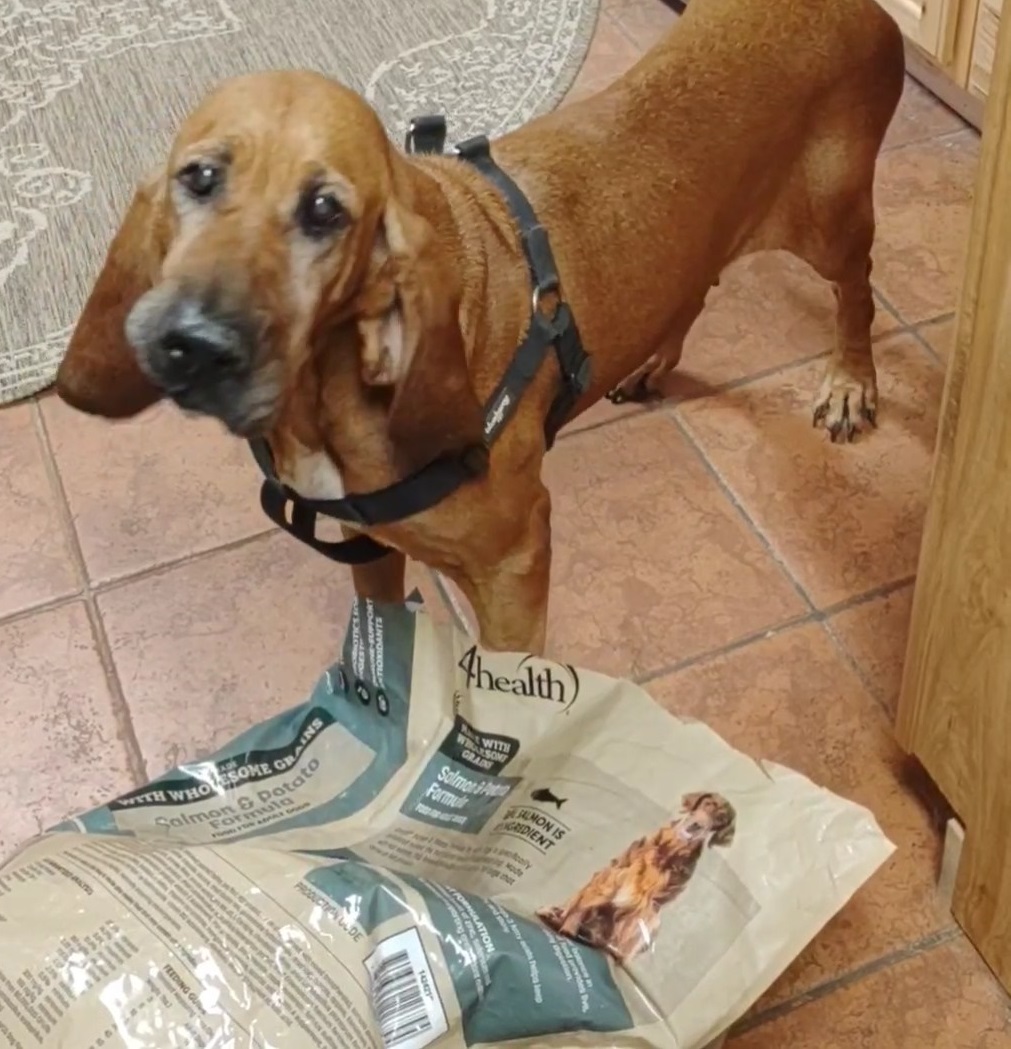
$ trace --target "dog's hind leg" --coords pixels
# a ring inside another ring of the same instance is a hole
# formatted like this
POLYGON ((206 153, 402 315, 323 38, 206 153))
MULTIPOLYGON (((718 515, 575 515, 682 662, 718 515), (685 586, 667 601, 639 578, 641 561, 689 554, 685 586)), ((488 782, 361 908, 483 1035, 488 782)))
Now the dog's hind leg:
POLYGON ((661 348, 652 354, 647 361, 607 394, 607 399, 616 405, 631 401, 642 402, 662 396, 662 384, 664 379, 680 362, 686 337, 704 307, 706 294, 689 299, 678 313, 674 323, 661 348))

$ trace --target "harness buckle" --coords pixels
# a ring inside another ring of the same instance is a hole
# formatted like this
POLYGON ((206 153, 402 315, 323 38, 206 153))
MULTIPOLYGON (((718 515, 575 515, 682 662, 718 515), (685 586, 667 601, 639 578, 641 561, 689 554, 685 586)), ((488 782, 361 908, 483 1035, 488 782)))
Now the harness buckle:
POLYGON ((440 115, 423 115, 412 119, 406 133, 404 147, 406 153, 433 154, 440 154, 444 152, 447 135, 447 124, 445 118, 440 115))
POLYGON ((534 286, 533 295, 533 309, 537 309, 542 296, 558 290, 560 286, 560 281, 550 244, 548 234, 542 225, 537 225, 522 231, 521 238, 534 286))
POLYGON ((454 147, 454 152, 463 159, 475 164, 481 161, 490 160, 490 141, 486 135, 477 135, 458 143, 454 147))

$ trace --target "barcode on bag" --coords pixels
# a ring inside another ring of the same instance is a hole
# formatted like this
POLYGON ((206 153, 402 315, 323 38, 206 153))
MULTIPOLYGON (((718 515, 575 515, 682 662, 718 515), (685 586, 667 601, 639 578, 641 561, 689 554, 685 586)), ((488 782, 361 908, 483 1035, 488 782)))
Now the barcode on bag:
POLYGON ((370 978, 372 1005, 385 1049, 421 1049, 448 1032, 448 1022, 422 941, 417 930, 412 928, 381 941, 365 962, 370 978))

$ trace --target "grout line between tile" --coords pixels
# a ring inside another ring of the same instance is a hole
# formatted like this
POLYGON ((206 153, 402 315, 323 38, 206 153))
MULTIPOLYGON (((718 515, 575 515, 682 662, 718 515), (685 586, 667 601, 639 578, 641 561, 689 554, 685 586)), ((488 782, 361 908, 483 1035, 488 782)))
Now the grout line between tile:
POLYGON ((92 593, 88 577, 87 569, 79 537, 74 525, 72 512, 55 456, 43 413, 37 400, 33 398, 32 405, 33 417, 37 437, 41 445, 47 475, 57 505, 64 536, 72 555, 81 583, 81 594, 86 598, 90 598, 92 593))
POLYGON ((771 627, 756 631, 716 648, 707 650, 635 677, 634 682, 643 687, 658 679, 701 663, 727 655, 754 643, 773 638, 790 630, 819 621, 816 613, 797 616, 771 627))
POLYGON ((894 728, 895 713, 890 709, 886 698, 881 692, 876 681, 872 680, 857 660, 833 627, 829 619, 825 619, 822 624, 831 642, 838 654, 854 673, 874 702, 879 706, 886 716, 890 728, 894 728))
POLYGON ((958 309, 952 309, 927 318, 909 326, 912 329, 916 330, 943 322, 955 319, 958 313, 958 309))
POLYGON ((977 138, 981 138, 981 132, 970 124, 966 122, 963 127, 932 137, 929 141, 935 142, 945 142, 950 139, 963 135, 968 131, 977 138))
POLYGON ((890 314, 898 320, 903 330, 907 330, 910 326, 892 302, 883 292, 874 280, 872 271, 871 282, 872 292, 890 314))
POLYGON ((607 427, 613 426, 631 419, 640 417, 653 409, 645 408, 620 413, 616 408, 614 416, 567 432, 563 431, 559 434, 557 439, 559 442, 566 440, 607 427))
POLYGON ((894 726, 895 712, 890 708, 887 697, 882 693, 876 680, 872 679, 853 655, 843 639, 832 626, 832 620, 836 615, 889 595, 915 582, 915 574, 875 588, 859 596, 847 599, 820 611, 816 618, 821 620, 828 636, 839 654, 854 672, 872 698, 886 715, 889 726, 894 726))
POLYGON ((879 156, 894 154, 913 147, 922 147, 928 143, 943 143, 947 140, 962 135, 968 130, 979 136, 980 132, 971 125, 964 121, 964 126, 934 135, 926 135, 883 147, 880 151, 879 156))
POLYGON ((818 617, 826 619, 869 602, 889 595, 915 582, 915 575, 910 575, 875 587, 865 592, 850 597, 819 610, 818 617))
POLYGON ((39 603, 8 613, 0 618, 0 627, 5 627, 30 618, 37 615, 57 610, 71 604, 80 603, 86 599, 86 594, 83 588, 73 593, 39 603))
POLYGON ((221 553, 229 552, 262 540, 278 531, 272 527, 263 531, 215 547, 151 566, 123 576, 93 584, 86 582, 77 591, 0 616, 0 625, 17 622, 37 614, 54 610, 66 605, 92 597, 97 598, 126 586, 173 570, 221 553))
MULTIPOLYGON (((79 588, 76 597, 89 593, 88 574, 69 505, 52 449, 42 412, 37 398, 33 397, 30 402, 34 429, 51 492, 55 501, 65 544, 72 561, 79 588)), ((35 611, 44 606, 35 606, 31 611, 35 611)), ((47 602, 46 607, 55 603, 47 602)))
POLYGON ((113 716, 119 728, 131 774, 138 785, 146 781, 146 767, 129 707, 121 685, 94 592, 89 584, 85 560, 60 472, 55 457, 43 414, 37 400, 33 400, 32 407, 37 436, 42 446, 47 474, 58 504, 58 510, 64 532, 82 580, 82 590, 78 598, 83 600, 93 637, 93 642, 100 661, 109 691, 113 716))
MULTIPOLYGON (((823 609, 815 609, 810 613, 794 617, 772 627, 757 631, 717 647, 649 671, 634 678, 636 684, 644 686, 658 679, 710 660, 718 658, 758 642, 773 638, 794 629, 813 624, 826 624, 830 617, 865 603, 888 595, 912 583, 916 577, 910 576, 897 581, 887 583, 823 609)), ((847 650, 842 649, 851 665, 855 665, 847 650)), ((870 688, 871 695, 880 703, 876 693, 870 688)), ((860 680, 867 686, 866 680, 861 673, 860 680)))
MULTIPOLYGON (((920 329, 938 321, 933 321, 926 321, 910 329, 910 334, 912 337, 935 363, 941 367, 946 369, 947 363, 945 359, 939 354, 925 337, 920 329)), ((953 312, 950 316, 954 316, 953 312)))
MULTIPOLYGON (((899 329, 905 327, 905 321, 898 313, 894 307, 879 290, 874 286, 872 280, 872 296, 875 301, 876 312, 878 307, 884 310, 892 319, 896 321, 899 329)), ((892 334, 895 329, 893 330, 885 334, 892 334)), ((876 340, 872 334, 872 342, 876 340)))
POLYGON ((887 334, 891 335, 902 333, 909 335, 923 347, 934 362, 945 368, 946 362, 924 337, 920 329, 951 319, 956 316, 957 310, 949 310, 913 323, 907 323, 895 306, 872 280, 872 288, 874 293, 892 316, 899 320, 900 327, 887 334))
POLYGON ((842 975, 810 989, 790 999, 743 1019, 730 1030, 730 1039, 770 1023, 794 1011, 839 991, 844 990, 880 972, 898 965, 950 943, 964 935, 956 925, 949 925, 890 953, 868 962, 842 975))
POLYGON ((276 527, 272 526, 268 528, 205 550, 197 551, 92 585, 92 591, 97 597, 140 581, 159 576, 176 569, 193 564, 222 553, 231 552, 263 540, 281 532, 276 527))
POLYGON ((675 406, 665 413, 692 449, 706 470, 735 509, 742 520, 757 538, 807 607, 810 614, 817 611, 816 605, 801 584, 796 578, 764 532, 751 517, 716 467, 708 458, 688 427, 676 412, 675 406))
POLYGON ((127 754, 128 764, 136 785, 140 786, 150 781, 150 777, 128 703, 127 703, 101 614, 93 595, 86 600, 85 605, 94 641, 113 699, 114 714, 118 723, 127 754))
POLYGON ((607 10, 602 6, 598 18, 606 18, 619 33, 637 52, 640 57, 648 50, 641 45, 626 28, 623 22, 614 12, 607 10))

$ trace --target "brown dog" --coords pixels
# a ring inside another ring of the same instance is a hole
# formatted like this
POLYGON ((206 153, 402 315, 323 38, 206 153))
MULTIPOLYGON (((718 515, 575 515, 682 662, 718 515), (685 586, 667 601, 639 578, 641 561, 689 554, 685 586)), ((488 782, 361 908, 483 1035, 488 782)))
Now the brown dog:
MULTIPOLYGON (((82 410, 110 416, 133 415, 168 392, 183 408, 215 415, 239 436, 266 436, 282 480, 306 497, 326 498, 374 490, 482 437, 482 404, 498 382, 530 322, 531 286, 515 223, 500 193, 485 176, 456 157, 406 157, 391 145, 375 113, 352 91, 311 72, 279 72, 234 79, 208 98, 183 125, 165 167, 139 188, 73 337, 58 378, 59 395, 82 410)), ((877 154, 902 90, 904 62, 900 32, 873 0, 696 0, 678 25, 622 78, 597 96, 548 115, 495 142, 494 159, 522 188, 550 235, 562 284, 592 361, 592 380, 574 415, 616 387, 622 396, 646 396, 677 363, 685 336, 726 264, 762 249, 789 249, 834 285, 838 302, 837 342, 815 403, 815 418, 843 437, 874 420, 878 399, 869 333, 874 311, 869 275, 874 223, 872 188, 877 154)), ((403 599, 405 554, 437 568, 458 582, 474 609, 486 647, 543 651, 550 566, 550 498, 541 480, 545 416, 559 386, 558 367, 543 365, 492 451, 488 472, 431 509, 369 533, 395 551, 353 572, 359 593, 382 601, 403 599)))
POLYGON ((678 897, 689 883, 705 846, 730 846, 735 833, 736 814, 729 802, 718 794, 701 793, 684 796, 680 817, 652 835, 639 839, 605 869, 598 871, 564 906, 544 908, 536 912, 544 923, 561 934, 606 951, 623 964, 650 948, 659 929, 661 908, 678 897))

